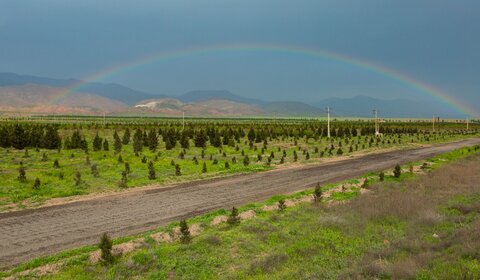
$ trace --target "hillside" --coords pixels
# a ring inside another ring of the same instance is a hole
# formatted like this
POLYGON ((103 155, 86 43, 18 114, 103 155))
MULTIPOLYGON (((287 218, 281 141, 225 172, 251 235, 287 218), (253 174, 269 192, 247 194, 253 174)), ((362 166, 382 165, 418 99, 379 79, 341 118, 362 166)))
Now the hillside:
POLYGON ((89 94, 93 94, 118 101, 127 104, 132 105, 142 100, 154 98, 162 98, 167 96, 159 94, 152 94, 139 91, 118 84, 88 83, 84 83, 83 81, 75 79, 56 79, 11 73, 0 73, 0 86, 14 86, 32 84, 64 88, 71 88, 82 84, 82 86, 77 89, 76 93, 83 94, 87 93, 89 94))
POLYGON ((128 109, 127 105, 121 102, 113 100, 100 96, 86 93, 82 94, 64 95, 68 90, 64 88, 40 85, 25 84, 27 85, 7 86, 0 87, 0 111, 9 112, 49 113, 68 114, 99 114, 105 112, 120 112, 128 109))
POLYGON ((197 90, 193 91, 190 91, 178 97, 178 98, 184 102, 190 103, 197 102, 213 100, 225 100, 230 101, 247 104, 251 105, 260 106, 267 104, 267 102, 257 99, 243 97, 238 95, 234 94, 227 90, 197 90))
POLYGON ((324 116, 326 107, 331 107, 333 115, 339 117, 371 117, 373 108, 378 108, 381 117, 422 118, 430 118, 435 115, 445 118, 464 118, 459 113, 447 106, 437 103, 428 103, 403 99, 386 100, 367 96, 357 96, 350 98, 328 98, 317 102, 281 101, 268 102, 260 99, 250 98, 235 94, 227 90, 196 90, 187 92, 177 97, 170 97, 165 95, 147 93, 117 84, 85 83, 76 79, 56 79, 9 73, 0 73, 0 84, 4 97, 0 102, 0 108, 4 111, 11 111, 76 114, 94 114, 100 111, 108 111, 118 115, 125 114, 157 114, 179 116, 183 112, 192 116, 270 116, 274 115, 279 116, 315 117, 324 116), (52 103, 51 99, 56 99, 71 88, 76 88, 75 94, 69 95, 67 99, 60 99, 52 103))
POLYGON ((287 101, 281 101, 279 102, 272 102, 265 105, 263 107, 267 114, 283 115, 290 116, 319 116, 324 115, 324 111, 318 108, 301 102, 287 101))
POLYGON ((146 100, 135 105, 135 110, 146 111, 150 111, 164 115, 181 116, 183 112, 189 116, 252 116, 265 114, 261 108, 252 105, 221 99, 212 99, 189 103, 184 103, 178 99, 168 98, 164 99, 146 100))

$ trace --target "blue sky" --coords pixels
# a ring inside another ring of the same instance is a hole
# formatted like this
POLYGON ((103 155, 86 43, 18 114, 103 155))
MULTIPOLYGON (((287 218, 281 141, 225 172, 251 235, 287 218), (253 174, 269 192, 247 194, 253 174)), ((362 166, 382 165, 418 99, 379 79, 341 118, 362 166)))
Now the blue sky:
MULTIPOLYGON (((244 43, 287 45, 323 49, 375 62, 437 87, 480 112, 480 1, 414 0, 391 1, 381 0, 298 0, 230 1, 198 0, 76 1, 57 0, 29 1, 16 1, 0 0, 0 71, 60 78, 84 78, 117 64, 133 60, 152 53, 204 46, 244 43)), ((288 100, 313 101, 334 96, 347 97, 361 94, 389 99, 398 97, 429 100, 427 96, 401 83, 361 68, 333 61, 288 53, 244 52, 237 51, 188 56, 138 67, 107 78, 104 82, 115 82, 148 92, 175 95, 194 89, 226 89, 241 95, 269 100, 288 100)))

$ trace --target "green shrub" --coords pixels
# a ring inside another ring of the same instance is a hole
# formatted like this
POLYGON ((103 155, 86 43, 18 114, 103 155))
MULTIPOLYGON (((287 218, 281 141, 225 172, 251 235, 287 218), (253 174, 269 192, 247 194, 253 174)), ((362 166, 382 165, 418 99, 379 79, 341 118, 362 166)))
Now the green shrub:
POLYGON ((180 232, 181 234, 180 239, 181 243, 186 244, 190 242, 191 240, 191 236, 187 222, 184 220, 183 219, 180 223, 180 232))
POLYGON ((114 258, 112 252, 113 243, 111 239, 106 232, 101 237, 100 244, 99 242, 99 247, 101 251, 101 254, 100 259, 102 264, 107 265, 111 264, 114 262, 114 258))
POLYGON ((395 178, 399 178, 401 175, 401 166, 398 164, 397 164, 394 169, 393 173, 395 178))
POLYGON ((322 198, 322 193, 323 195, 322 190, 320 184, 321 183, 317 183, 316 187, 315 187, 313 195, 314 199, 314 202, 321 202, 322 198))
POLYGON ((234 207, 233 207, 230 215, 228 219, 227 218, 227 223, 232 226, 237 225, 240 223, 240 217, 238 215, 238 209, 234 207))

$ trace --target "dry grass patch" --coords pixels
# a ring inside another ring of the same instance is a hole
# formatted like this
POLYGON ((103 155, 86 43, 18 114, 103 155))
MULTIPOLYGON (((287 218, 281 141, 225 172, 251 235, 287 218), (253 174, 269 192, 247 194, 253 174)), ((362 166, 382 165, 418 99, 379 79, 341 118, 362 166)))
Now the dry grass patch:
POLYGON ((376 184, 370 187, 371 193, 357 197, 348 204, 332 207, 328 211, 332 217, 328 219, 323 218, 323 223, 333 223, 337 226, 344 227, 348 233, 359 234, 368 225, 372 223, 385 223, 385 221, 397 221, 405 226, 404 237, 392 242, 388 241, 383 248, 372 249, 346 274, 347 278, 379 278, 384 277, 396 279, 406 279, 413 278, 423 269, 428 268, 432 263, 440 260, 447 261, 456 261, 463 258, 479 259, 480 253, 480 220, 474 216, 480 211, 480 200, 457 202, 443 210, 454 198, 480 195, 480 159, 476 157, 456 162, 433 171, 416 179, 398 183, 391 183, 376 184), (342 217, 346 217, 351 223, 342 223, 342 217), (473 224, 464 225, 473 219, 473 224), (333 216, 335 212, 344 214, 333 216))

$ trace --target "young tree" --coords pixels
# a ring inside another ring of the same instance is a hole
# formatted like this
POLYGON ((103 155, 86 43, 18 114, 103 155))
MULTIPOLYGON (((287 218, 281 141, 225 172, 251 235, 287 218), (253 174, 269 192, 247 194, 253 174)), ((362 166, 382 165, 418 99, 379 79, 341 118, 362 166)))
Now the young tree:
POLYGON ((207 171, 207 166, 205 161, 203 162, 202 173, 206 173, 207 171))
POLYGON ((58 159, 55 159, 53 166, 53 167, 57 169, 61 166, 59 166, 59 162, 58 159))
POLYGON ((128 145, 130 141, 130 131, 128 127, 125 130, 125 131, 122 138, 122 144, 124 145, 128 145))
POLYGON ((18 150, 24 149, 27 145, 27 140, 26 133, 23 126, 20 125, 16 123, 13 129, 13 133, 11 135, 10 139, 12 146, 16 149, 20 149, 18 150))
POLYGON ((280 212, 284 212, 287 206, 286 207, 285 201, 284 199, 280 199, 278 202, 278 211, 280 212))
POLYGON ((102 148, 102 141, 103 141, 101 137, 100 138, 97 131, 96 135, 93 140, 93 150, 96 151, 100 151, 102 148))
POLYGON ((101 251, 101 260, 102 264, 107 265, 112 264, 114 260, 114 258, 112 252, 113 243, 107 233, 104 233, 101 237, 100 244, 99 242, 99 247, 101 251))
POLYGON ((237 225, 240 223, 240 217, 239 217, 237 208, 233 207, 230 215, 227 220, 227 223, 232 226, 237 225))
POLYGON ((201 130, 197 132, 194 138, 194 141, 195 147, 206 147, 207 136, 203 130, 201 130))
POLYGON ((148 137, 149 147, 150 151, 155 151, 157 149, 158 145, 158 137, 156 132, 155 129, 151 129, 149 132, 148 137))
POLYGON ((82 181, 81 178, 81 173, 77 170, 75 174, 74 181, 75 181, 75 185, 78 186, 80 185, 82 181))
POLYGON ((18 170, 19 174, 18 177, 17 177, 20 182, 26 182, 27 178, 26 180, 26 171, 24 165, 23 167, 23 163, 21 163, 19 168, 18 170))
POLYGON ((379 173, 379 178, 380 182, 383 182, 385 177, 385 173, 383 171, 379 173))
POLYGON ((103 147, 104 151, 109 151, 109 143, 107 139, 105 138, 103 142, 103 147))
POLYGON ((183 134, 182 135, 180 139, 180 144, 182 148, 187 149, 188 149, 190 144, 189 143, 189 137, 187 135, 183 134))
POLYGON ((365 178, 363 181, 362 186, 361 184, 361 188, 365 189, 369 186, 369 182, 368 178, 365 178))
POLYGON ((131 172, 130 166, 128 162, 125 162, 125 172, 128 174, 132 173, 131 172))
POLYGON ((320 184, 321 183, 317 183, 316 187, 315 187, 313 195, 314 197, 314 202, 321 202, 323 193, 322 194, 322 190, 320 184))
POLYGON ((118 131, 115 131, 113 136, 114 140, 114 149, 115 153, 117 153, 121 152, 122 146, 122 142, 117 132, 118 131))
POLYGON ((42 138, 41 140, 42 144, 42 147, 48 149, 59 149, 61 146, 61 138, 59 135, 56 127, 52 125, 46 127, 45 133, 42 138))
POLYGON ((139 129, 137 129, 133 137, 133 150, 135 154, 142 152, 143 146, 143 135, 141 130, 139 129))
POLYGON ((37 177, 34 182, 33 189, 38 190, 40 187, 41 183, 39 178, 37 177))
POLYGON ((247 137, 250 142, 253 142, 254 141, 256 137, 255 130, 252 128, 250 128, 249 133, 248 131, 247 137))
POLYGON ((149 161, 148 166, 149 173, 148 177, 151 181, 152 180, 156 179, 156 171, 155 173, 154 165, 152 161, 149 161))
POLYGON ((191 240, 191 236, 187 222, 184 220, 183 219, 180 223, 180 233, 181 231, 180 241, 185 244, 189 243, 191 240))
POLYGON ((0 147, 4 148, 8 148, 11 147, 11 136, 12 136, 8 128, 4 126, 0 127, 0 147))
POLYGON ((177 176, 181 176, 181 169, 179 164, 176 164, 175 167, 175 175, 177 176))
POLYGON ((246 154, 243 161, 244 166, 248 166, 250 164, 250 160, 248 156, 246 154))
POLYGON ((122 171, 122 175, 121 179, 118 184, 119 187, 122 188, 126 188, 127 186, 127 175, 126 171, 122 171))
POLYGON ((257 156, 257 162, 261 162, 262 160, 262 156, 263 155, 259 154, 257 156))
POLYGON ((96 164, 92 164, 94 165, 91 165, 91 172, 93 176, 97 178, 98 176, 99 178, 99 174, 98 169, 96 164))
POLYGON ((401 166, 398 164, 397 164, 394 169, 393 173, 395 178, 399 178, 401 175, 401 166))

